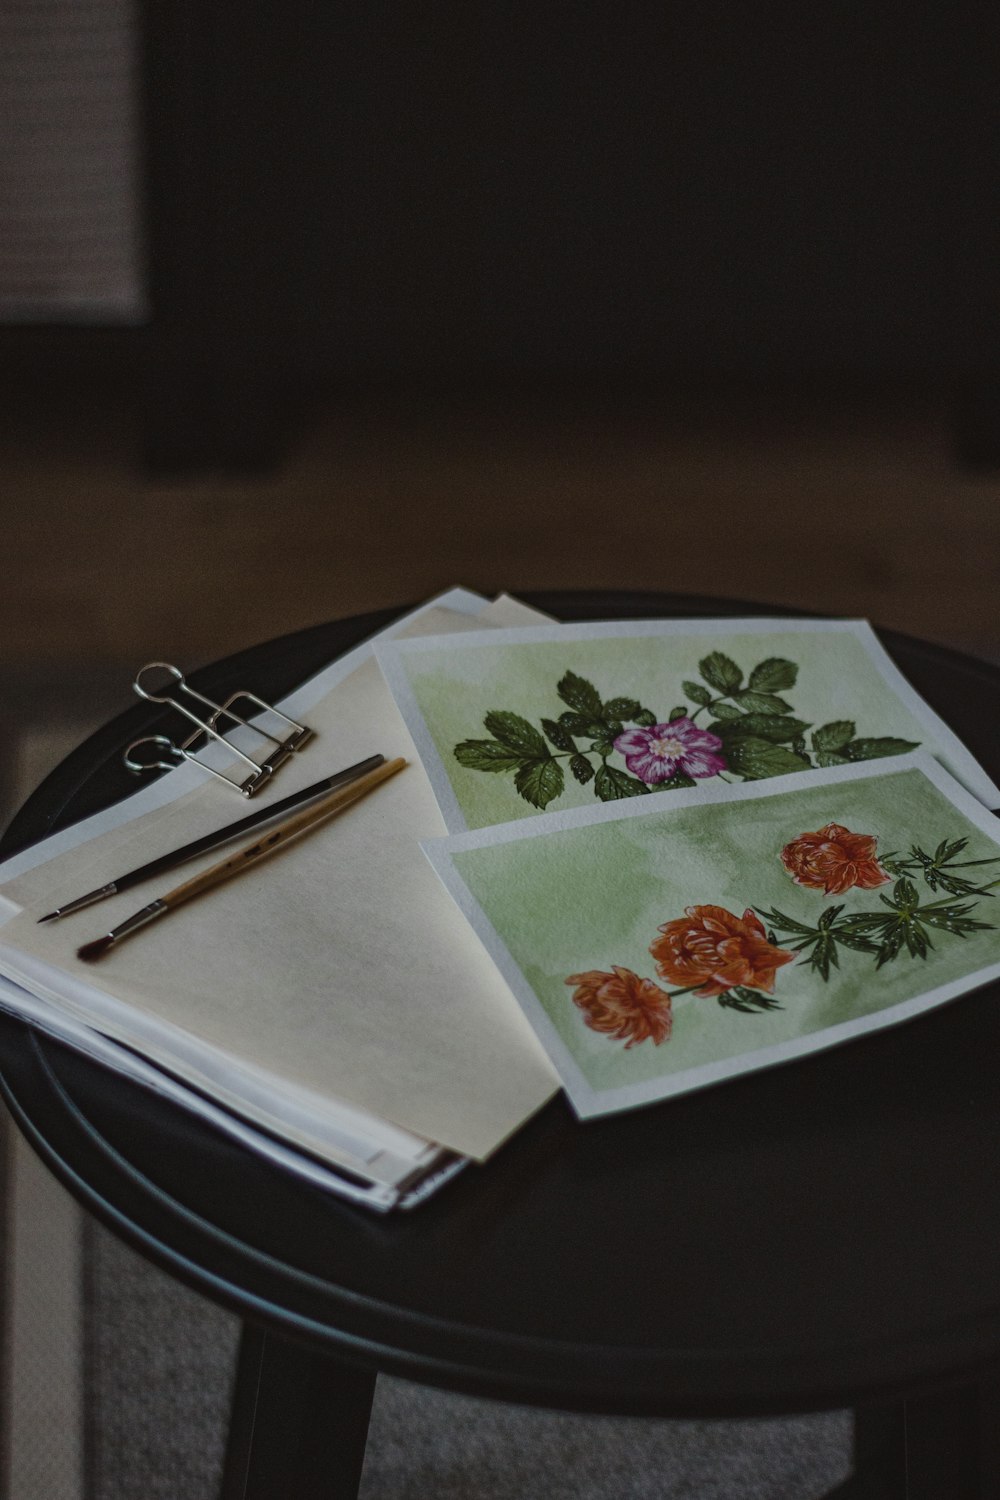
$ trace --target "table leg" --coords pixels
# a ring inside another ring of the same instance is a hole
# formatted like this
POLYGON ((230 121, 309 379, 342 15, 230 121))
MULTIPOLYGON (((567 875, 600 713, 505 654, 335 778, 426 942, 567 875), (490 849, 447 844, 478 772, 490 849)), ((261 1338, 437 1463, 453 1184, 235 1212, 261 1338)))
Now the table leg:
POLYGON ((995 1500, 1000 1494, 1000 1387, 994 1373, 980 1382, 917 1396, 891 1406, 858 1409, 855 1416, 854 1475, 828 1495, 827 1500, 967 1500, 995 1500))
POLYGON ((358 1495, 376 1375, 341 1363, 246 1323, 241 1340, 221 1495, 222 1500, 350 1500, 358 1495))

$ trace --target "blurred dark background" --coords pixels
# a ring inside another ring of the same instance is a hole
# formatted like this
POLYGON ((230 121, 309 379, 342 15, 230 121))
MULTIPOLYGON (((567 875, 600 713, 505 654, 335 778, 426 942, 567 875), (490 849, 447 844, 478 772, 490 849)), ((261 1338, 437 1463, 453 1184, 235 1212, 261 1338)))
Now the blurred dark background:
POLYGON ((453 582, 490 589, 663 587, 848 614, 998 656, 1000 398, 995 16, 985 7, 737 5, 510 3, 207 5, 194 0, 8 0, 2 18, 6 212, 0 215, 0 477, 8 558, 1 606, 9 704, 44 688, 85 695, 97 677, 122 686, 150 655, 193 665, 321 618, 415 600, 453 582))

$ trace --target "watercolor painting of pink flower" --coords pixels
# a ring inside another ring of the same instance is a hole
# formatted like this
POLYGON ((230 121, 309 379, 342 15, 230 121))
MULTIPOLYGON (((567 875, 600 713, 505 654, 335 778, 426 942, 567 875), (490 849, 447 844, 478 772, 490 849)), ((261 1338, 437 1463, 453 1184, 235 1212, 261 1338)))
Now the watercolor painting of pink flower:
POLYGON ((642 978, 627 968, 613 965, 612 972, 588 971, 569 976, 564 983, 575 986, 572 998, 575 1005, 584 1012, 586 1025, 592 1029, 625 1042, 626 1050, 648 1039, 657 1045, 669 1039, 672 1028, 672 998, 652 981, 642 978))
POLYGON ((727 761, 718 753, 722 748, 721 738, 698 726, 688 717, 681 717, 669 722, 627 729, 614 740, 614 748, 624 756, 628 770, 648 786, 657 785, 679 774, 696 779, 714 776, 726 769, 727 761))

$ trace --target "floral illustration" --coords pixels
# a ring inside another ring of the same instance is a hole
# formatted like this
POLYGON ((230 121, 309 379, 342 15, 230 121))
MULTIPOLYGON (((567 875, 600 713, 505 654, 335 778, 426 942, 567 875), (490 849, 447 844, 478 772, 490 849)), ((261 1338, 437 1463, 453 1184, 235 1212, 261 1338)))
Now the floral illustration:
POLYGON ((818 767, 833 767, 917 749, 917 743, 890 736, 858 735, 854 721, 836 720, 817 727, 795 715, 792 703, 781 695, 797 684, 798 664, 779 657, 763 659, 747 674, 726 654, 715 650, 698 662, 700 681, 683 679, 678 688, 678 702, 666 713, 652 711, 632 695, 605 697, 593 681, 567 670, 554 689, 564 707, 557 717, 539 719, 539 727, 510 710, 491 710, 482 721, 490 738, 461 740, 452 751, 460 766, 473 771, 513 775, 515 790, 528 804, 543 810, 566 790, 566 770, 579 785, 591 785, 595 796, 605 801, 692 786, 696 780, 713 777, 750 781, 818 767))
POLYGON ((626 1050, 648 1039, 657 1045, 669 1039, 672 1027, 672 998, 651 980, 641 978, 628 969, 614 965, 612 972, 590 971, 569 976, 565 982, 575 987, 572 1000, 585 1014, 586 1023, 591 1029, 625 1041, 626 1050))
POLYGON ((773 993, 776 969, 795 960, 796 955, 769 942, 764 926, 752 910, 747 909, 741 919, 719 905, 687 906, 684 916, 661 925, 658 936, 649 947, 659 975, 670 983, 692 989, 701 997, 716 997, 728 990, 741 987, 773 993))
POLYGON ((781 854, 782 862, 797 884, 822 891, 827 895, 843 893, 853 888, 873 889, 890 881, 891 877, 876 859, 876 838, 870 835, 853 833, 838 823, 830 823, 818 831, 800 835, 785 846, 781 854))
POLYGON ((627 768, 648 786, 656 785, 681 774, 695 779, 714 776, 726 768, 727 762, 718 752, 722 749, 722 739, 699 727, 686 715, 669 723, 655 724, 648 728, 638 727, 625 731, 613 741, 614 749, 624 756, 627 768))
POLYGON ((990 900, 1000 877, 982 883, 962 872, 1000 863, 1000 858, 960 860, 969 839, 941 840, 932 854, 916 843, 907 852, 877 856, 877 835, 855 833, 831 821, 818 830, 797 835, 780 848, 780 861, 803 891, 839 895, 851 890, 867 892, 892 883, 892 893, 878 892, 878 909, 847 912, 844 903, 826 907, 816 921, 774 909, 747 908, 741 917, 718 904, 687 905, 683 915, 661 923, 649 948, 659 978, 679 988, 667 991, 629 969, 613 965, 610 972, 589 971, 572 975, 564 982, 574 986, 573 1001, 584 1013, 587 1026, 631 1047, 650 1039, 657 1046, 670 1040, 673 1030, 673 1001, 681 995, 716 999, 719 1005, 750 1015, 783 1008, 774 997, 778 969, 803 962, 826 983, 840 966, 841 950, 873 958, 876 971, 905 955, 925 960, 941 936, 963 937, 998 926, 975 915, 983 899, 990 900), (921 878, 931 892, 946 891, 944 898, 924 901, 911 875, 921 878))

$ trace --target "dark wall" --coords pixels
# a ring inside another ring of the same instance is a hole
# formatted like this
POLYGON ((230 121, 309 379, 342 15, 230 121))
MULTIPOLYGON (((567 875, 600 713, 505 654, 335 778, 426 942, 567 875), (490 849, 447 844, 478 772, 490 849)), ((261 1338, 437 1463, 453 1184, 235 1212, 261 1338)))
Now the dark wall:
POLYGON ((181 277, 202 278, 201 295, 224 340, 265 342, 277 369, 606 368, 632 371, 943 367, 972 358, 983 324, 970 315, 969 265, 985 218, 975 178, 982 151, 981 102, 991 81, 972 20, 943 7, 709 3, 595 7, 574 4, 272 5, 265 8, 178 6, 165 27, 160 0, 151 34, 153 167, 180 148, 181 177, 154 179, 152 208, 170 293, 184 290, 170 279, 170 239, 186 216, 202 251, 182 250, 181 277), (189 112, 187 142, 170 140, 170 93, 188 66, 205 95, 189 112), (170 25, 187 31, 187 51, 169 36, 170 25))

